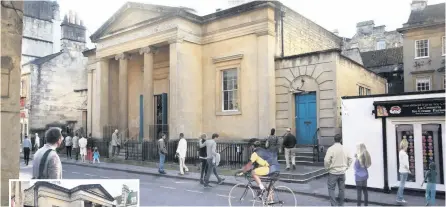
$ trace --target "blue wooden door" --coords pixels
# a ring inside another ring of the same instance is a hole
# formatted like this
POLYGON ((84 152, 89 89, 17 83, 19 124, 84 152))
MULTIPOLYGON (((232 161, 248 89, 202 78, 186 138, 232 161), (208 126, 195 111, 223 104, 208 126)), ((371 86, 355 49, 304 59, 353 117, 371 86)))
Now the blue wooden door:
POLYGON ((317 127, 317 122, 316 99, 316 93, 312 93, 304 94, 299 95, 299 94, 295 96, 295 109, 296 117, 295 115, 296 130, 296 134, 297 144, 306 145, 314 144, 313 137, 316 131, 317 127))

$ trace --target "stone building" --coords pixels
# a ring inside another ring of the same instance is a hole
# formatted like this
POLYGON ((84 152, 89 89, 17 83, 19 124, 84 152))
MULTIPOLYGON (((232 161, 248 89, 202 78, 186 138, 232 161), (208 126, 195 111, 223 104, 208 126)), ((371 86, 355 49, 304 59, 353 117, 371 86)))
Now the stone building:
POLYGON ((9 201, 8 192, 9 179, 19 179, 19 151, 20 147, 19 143, 20 133, 20 107, 19 103, 20 97, 20 70, 23 23, 22 25, 23 15, 23 1, 2 1, 1 4, 1 89, 1 144, 1 181, 0 191, 1 193, 0 206, 7 206, 9 201))
MULTIPOLYGON (((22 79, 27 81, 23 83, 28 87, 24 90, 27 98, 25 103, 29 106, 27 117, 29 117, 29 130, 31 134, 37 133, 43 133, 47 127, 51 125, 56 126, 61 126, 67 133, 71 133, 77 130, 85 130, 86 126, 87 100, 87 73, 85 69, 87 60, 82 53, 86 47, 86 29, 82 22, 77 16, 70 12, 70 14, 65 16, 60 28, 62 32, 60 51, 46 56, 35 59, 22 65, 22 79)), ((43 138, 43 134, 39 135, 43 138)))
MULTIPOLYGON (((22 46, 22 54, 21 65, 28 63, 34 60, 60 51, 60 45, 61 34, 60 25, 61 23, 59 11, 59 6, 57 1, 24 1, 23 33, 22 46)), ((21 136, 22 138, 29 133, 29 122, 28 118, 29 108, 30 104, 26 104, 29 90, 30 87, 28 78, 30 78, 26 72, 22 73, 21 84, 21 111, 20 115, 21 131, 21 136)))
POLYGON ((114 199, 102 185, 98 184, 79 185, 79 186, 69 189, 63 187, 49 182, 43 181, 38 181, 32 186, 24 191, 25 196, 24 206, 30 206, 28 207, 39 206, 47 206, 70 207, 110 207, 114 206, 114 199))
POLYGON ((355 35, 351 38, 344 38, 343 50, 358 48, 360 52, 364 52, 394 48, 401 47, 403 41, 402 36, 399 32, 395 31, 385 31, 385 25, 375 26, 374 20, 368 20, 370 21, 365 21, 357 23, 356 27, 357 31, 355 35))
POLYGON ((414 0, 411 5, 411 12, 407 22, 397 30, 404 35, 404 45, 404 87, 406 92, 418 91, 441 90, 445 89, 445 57, 446 53, 445 44, 445 3, 431 5, 427 5, 427 1, 423 0, 414 0))
POLYGON ((115 126, 129 135, 153 140, 160 129, 172 138, 183 132, 186 137, 198 137, 200 133, 219 133, 222 139, 246 139, 252 137, 264 137, 269 134, 270 129, 276 127, 281 135, 287 127, 295 128, 297 134, 312 135, 320 128, 317 138, 333 137, 339 131, 337 94, 357 95, 361 87, 361 93, 384 93, 385 80, 366 70, 358 63, 340 54, 342 39, 277 1, 254 1, 208 15, 198 16, 183 8, 179 8, 135 3, 127 3, 90 37, 98 48, 84 52, 89 59, 88 66, 88 108, 93 111, 87 119, 94 137, 104 137, 103 128, 107 126, 115 126), (312 114, 299 114, 287 109, 307 99, 312 114), (307 82, 305 92, 318 95, 304 98, 290 98, 302 96, 301 80, 307 82), (311 119, 312 126, 300 127, 292 117, 300 116, 304 124, 311 119), (332 119, 327 121, 320 119, 319 114, 332 119), (157 128, 165 123, 169 128, 157 128), (297 85, 290 86, 284 79, 297 85), (298 72, 291 76, 288 70, 298 72), (335 74, 346 77, 336 79, 335 74), (289 90, 282 89, 284 83, 289 90))
POLYGON ((130 190, 128 186, 127 185, 123 185, 122 190, 122 194, 119 196, 115 197, 115 201, 116 207, 135 207, 139 206, 138 203, 138 192, 136 191, 130 190))

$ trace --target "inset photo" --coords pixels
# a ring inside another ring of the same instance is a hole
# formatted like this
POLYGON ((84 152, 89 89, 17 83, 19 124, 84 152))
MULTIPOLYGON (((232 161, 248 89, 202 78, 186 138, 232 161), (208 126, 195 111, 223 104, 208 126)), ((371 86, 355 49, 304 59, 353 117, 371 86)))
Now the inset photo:
POLYGON ((11 179, 9 183, 9 206, 14 207, 87 207, 139 207, 139 179, 76 179, 54 180, 15 180, 11 179))

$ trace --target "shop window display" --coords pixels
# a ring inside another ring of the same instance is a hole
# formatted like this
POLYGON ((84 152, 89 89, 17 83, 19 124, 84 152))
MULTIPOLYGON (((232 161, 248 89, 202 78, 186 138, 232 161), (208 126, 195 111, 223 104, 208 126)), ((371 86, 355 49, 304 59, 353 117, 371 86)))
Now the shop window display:
MULTIPOLYGON (((407 153, 409 157, 409 168, 412 173, 408 175, 407 182, 416 182, 415 173, 415 162, 414 141, 414 134, 413 125, 409 125, 405 124, 403 125, 397 125, 396 127, 397 143, 397 151, 396 149, 397 154, 396 155, 398 159, 399 155, 399 151, 400 151, 399 147, 402 140, 406 139, 407 143, 408 141, 408 146, 407 153)), ((395 169, 398 171, 399 169, 399 165, 400 161, 401 160, 397 159, 397 165, 395 169)), ((397 173, 398 177, 398 182, 400 179, 400 173, 397 173)))
POLYGON ((441 126, 438 124, 426 124, 422 126, 422 135, 421 139, 423 152, 423 172, 426 172, 429 168, 429 164, 433 161, 436 165, 437 173, 437 177, 436 181, 440 184, 444 184, 443 170, 443 160, 439 158, 443 157, 442 156, 441 151, 442 146, 441 131, 441 126))

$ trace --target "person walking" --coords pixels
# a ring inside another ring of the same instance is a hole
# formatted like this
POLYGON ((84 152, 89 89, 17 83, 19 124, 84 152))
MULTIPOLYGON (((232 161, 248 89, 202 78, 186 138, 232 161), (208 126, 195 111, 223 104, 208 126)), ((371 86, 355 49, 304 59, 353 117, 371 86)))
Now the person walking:
POLYGON ((329 173, 328 177, 328 181, 327 183, 330 200, 332 206, 343 206, 344 202, 344 198, 345 194, 344 195, 345 185, 345 173, 352 163, 352 159, 346 151, 341 143, 342 141, 342 136, 338 133, 334 138, 335 143, 330 147, 328 149, 325 156, 324 161, 324 167, 329 173), (336 199, 335 195, 335 191, 336 185, 338 185, 339 195, 339 203, 336 199))
POLYGON ((84 164, 86 160, 87 150, 87 140, 86 138, 82 136, 81 140, 80 138, 79 141, 79 147, 81 159, 81 160, 84 164))
POLYGON ((39 148, 40 150, 40 139, 37 132, 36 134, 35 132, 35 140, 34 149, 35 153, 39 148))
POLYGON ((435 206, 436 186, 437 175, 436 166, 434 162, 431 162, 429 165, 429 169, 426 171, 424 179, 422 185, 421 183, 421 188, 426 181, 427 181, 426 191, 425 194, 426 202, 426 206, 435 206))
POLYGON ((371 165, 371 158, 369 153, 366 148, 366 146, 362 143, 361 143, 357 145, 357 147, 356 160, 354 166, 355 173, 355 177, 357 192, 357 206, 361 206, 362 198, 361 198, 363 193, 364 195, 364 206, 368 206, 368 200, 367 181, 369 176, 368 171, 368 169, 371 165))
POLYGON ((71 154, 73 142, 72 144, 72 138, 69 134, 67 137, 66 135, 64 142, 65 140, 65 145, 66 149, 67 159, 72 159, 71 154))
POLYGON ((101 162, 99 160, 100 156, 99 152, 97 148, 98 147, 94 147, 93 156, 93 164, 94 164, 96 160, 99 164, 101 162))
POLYGON ((200 142, 200 148, 205 147, 206 147, 207 153, 206 151, 207 157, 207 170, 206 175, 204 181, 204 186, 207 187, 212 187, 209 183, 210 176, 213 172, 217 179, 217 184, 222 184, 225 179, 220 177, 217 172, 216 167, 217 167, 215 162, 218 162, 218 156, 216 151, 217 145, 215 141, 219 136, 218 134, 214 133, 211 140, 206 140, 202 145, 200 142))
POLYGON ((279 140, 277 136, 275 134, 275 130, 276 129, 272 128, 270 134, 267 138, 266 140, 265 147, 275 155, 275 159, 277 160, 278 159, 279 145, 279 140))
POLYGON ((162 174, 166 174, 165 170, 164 169, 165 156, 166 156, 168 152, 167 151, 166 147, 165 142, 166 135, 165 134, 161 134, 161 138, 158 140, 158 144, 159 160, 159 173, 162 174))
POLYGON ((200 137, 200 140, 198 141, 199 153, 199 159, 201 162, 201 169, 200 180, 200 184, 204 184, 204 180, 206 175, 207 169, 207 152, 206 147, 201 147, 200 149, 200 144, 203 145, 206 140, 206 134, 202 134, 200 137))
POLYGON ((177 155, 179 160, 180 174, 183 175, 184 175, 184 171, 187 172, 189 171, 187 166, 185 165, 185 161, 187 150, 187 142, 185 138, 183 133, 180 133, 180 137, 178 145, 176 152, 177 155))
POLYGON ((114 133, 112 135, 111 146, 112 144, 112 157, 116 156, 115 155, 116 150, 118 146, 118 129, 115 129, 114 133))
POLYGON ((76 135, 73 137, 72 142, 73 152, 75 155, 75 160, 78 161, 79 151, 79 135, 77 132, 76 135))
POLYGON ((396 201, 399 203, 406 203, 406 202, 403 197, 404 190, 405 186, 405 183, 408 177, 408 176, 411 172, 409 168, 409 157, 407 153, 408 143, 407 139, 403 139, 400 143, 399 160, 399 166, 400 180, 400 184, 397 192, 397 196, 396 201))
POLYGON ((286 163, 286 169, 287 171, 290 170, 290 159, 293 167, 293 170, 296 170, 295 161, 295 152, 296 138, 291 132, 291 128, 287 128, 287 131, 285 135, 284 136, 284 140, 283 144, 284 148, 286 163))
POLYGON ((25 139, 23 141, 23 146, 24 158, 24 162, 27 167, 28 165, 30 156, 30 152, 32 147, 32 145, 31 141, 27 135, 25 135, 25 139))
POLYGON ((53 127, 48 129, 45 134, 46 144, 35 153, 33 160, 33 179, 62 179, 62 166, 60 158, 56 152, 56 148, 60 147, 63 141, 62 138, 61 129, 59 128, 53 127))
POLYGON ((94 141, 91 135, 91 132, 87 138, 87 157, 86 159, 90 162, 88 163, 93 163, 93 155, 94 145, 94 141))

